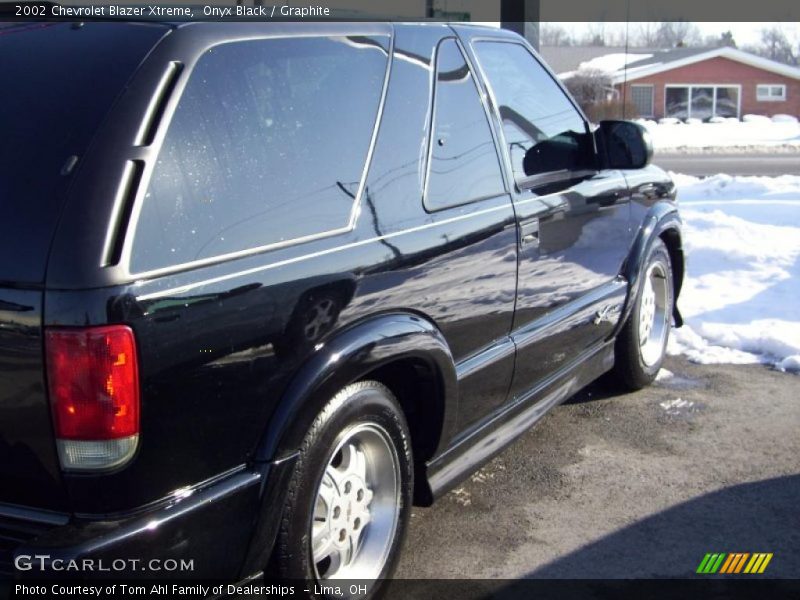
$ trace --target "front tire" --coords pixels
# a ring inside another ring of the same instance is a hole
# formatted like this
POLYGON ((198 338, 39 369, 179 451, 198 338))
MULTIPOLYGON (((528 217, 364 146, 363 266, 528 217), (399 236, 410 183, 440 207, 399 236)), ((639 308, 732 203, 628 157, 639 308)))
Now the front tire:
POLYGON ((613 373, 616 381, 631 391, 639 390, 653 382, 663 363, 670 330, 674 304, 674 291, 672 267, 668 251, 664 243, 659 239, 654 242, 649 251, 639 285, 636 301, 632 311, 621 331, 615 344, 615 364, 613 373))
POLYGON ((321 583, 324 590, 327 582, 338 579, 369 581, 367 594, 358 597, 373 598, 378 594, 383 580, 389 577, 395 568, 409 518, 413 492, 413 465, 410 437, 403 413, 390 390, 379 382, 364 381, 349 385, 332 398, 315 419, 303 441, 283 509, 277 556, 278 569, 282 578, 321 583))

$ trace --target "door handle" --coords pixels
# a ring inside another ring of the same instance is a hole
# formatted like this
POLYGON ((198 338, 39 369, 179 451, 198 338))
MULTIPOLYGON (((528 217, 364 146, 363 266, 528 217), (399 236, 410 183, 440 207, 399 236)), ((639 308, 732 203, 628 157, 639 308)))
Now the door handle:
POLYGON ((520 224, 520 231, 521 241, 523 245, 534 245, 538 246, 539 242, 539 218, 535 218, 520 224))

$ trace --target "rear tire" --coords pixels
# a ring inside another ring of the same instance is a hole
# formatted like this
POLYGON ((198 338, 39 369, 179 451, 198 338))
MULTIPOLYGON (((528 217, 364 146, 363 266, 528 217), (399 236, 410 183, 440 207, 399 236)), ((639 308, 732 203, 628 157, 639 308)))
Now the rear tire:
POLYGON ((674 291, 672 267, 668 251, 664 243, 659 239, 654 242, 650 248, 640 280, 635 304, 617 339, 615 346, 615 366, 612 372, 614 380, 630 391, 638 390, 652 383, 663 363, 671 326, 674 303, 674 291))
MULTIPOLYGON (((409 519, 413 493, 413 466, 411 440, 403 413, 391 391, 379 382, 364 381, 348 385, 332 398, 315 419, 302 443, 299 456, 291 478, 282 516, 276 560, 281 578, 335 586, 335 579, 361 580, 353 583, 363 584, 369 579, 367 594, 358 598, 375 598, 384 582, 394 571, 409 519)), ((346 594, 350 586, 341 581, 342 592, 346 594)))

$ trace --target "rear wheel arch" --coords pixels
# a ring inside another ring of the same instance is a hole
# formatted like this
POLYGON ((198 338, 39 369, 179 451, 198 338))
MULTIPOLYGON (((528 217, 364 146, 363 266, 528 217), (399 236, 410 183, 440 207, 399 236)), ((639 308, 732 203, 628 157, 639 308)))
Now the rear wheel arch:
POLYGON ((387 387, 396 398, 405 416, 410 431, 414 460, 415 484, 414 504, 428 506, 434 501, 426 477, 426 462, 435 455, 443 439, 445 412, 445 397, 441 373, 432 365, 413 357, 403 357, 388 363, 365 375, 363 379, 378 381, 387 387))
POLYGON ((400 312, 379 315, 358 323, 331 337, 297 371, 288 385, 256 451, 256 459, 262 461, 274 460, 290 454, 296 450, 314 419, 325 404, 344 387, 356 381, 371 379, 383 383, 397 396, 411 427, 415 456, 420 460, 427 460, 454 431, 457 401, 455 364, 446 341, 434 324, 416 314, 400 312))

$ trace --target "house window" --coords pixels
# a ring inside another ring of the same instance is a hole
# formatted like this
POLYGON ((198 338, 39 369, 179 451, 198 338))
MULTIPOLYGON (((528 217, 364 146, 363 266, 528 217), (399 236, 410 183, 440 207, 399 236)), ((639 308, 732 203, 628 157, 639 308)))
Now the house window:
POLYGON ((740 86, 722 85, 710 85, 667 85, 665 89, 665 116, 682 119, 693 118, 704 120, 714 117, 739 117, 740 86))
POLYGON ((635 107, 640 117, 653 117, 653 99, 654 85, 631 85, 631 100, 635 107))
POLYGON ((757 87, 757 101, 786 101, 786 86, 782 84, 759 84, 757 87))

